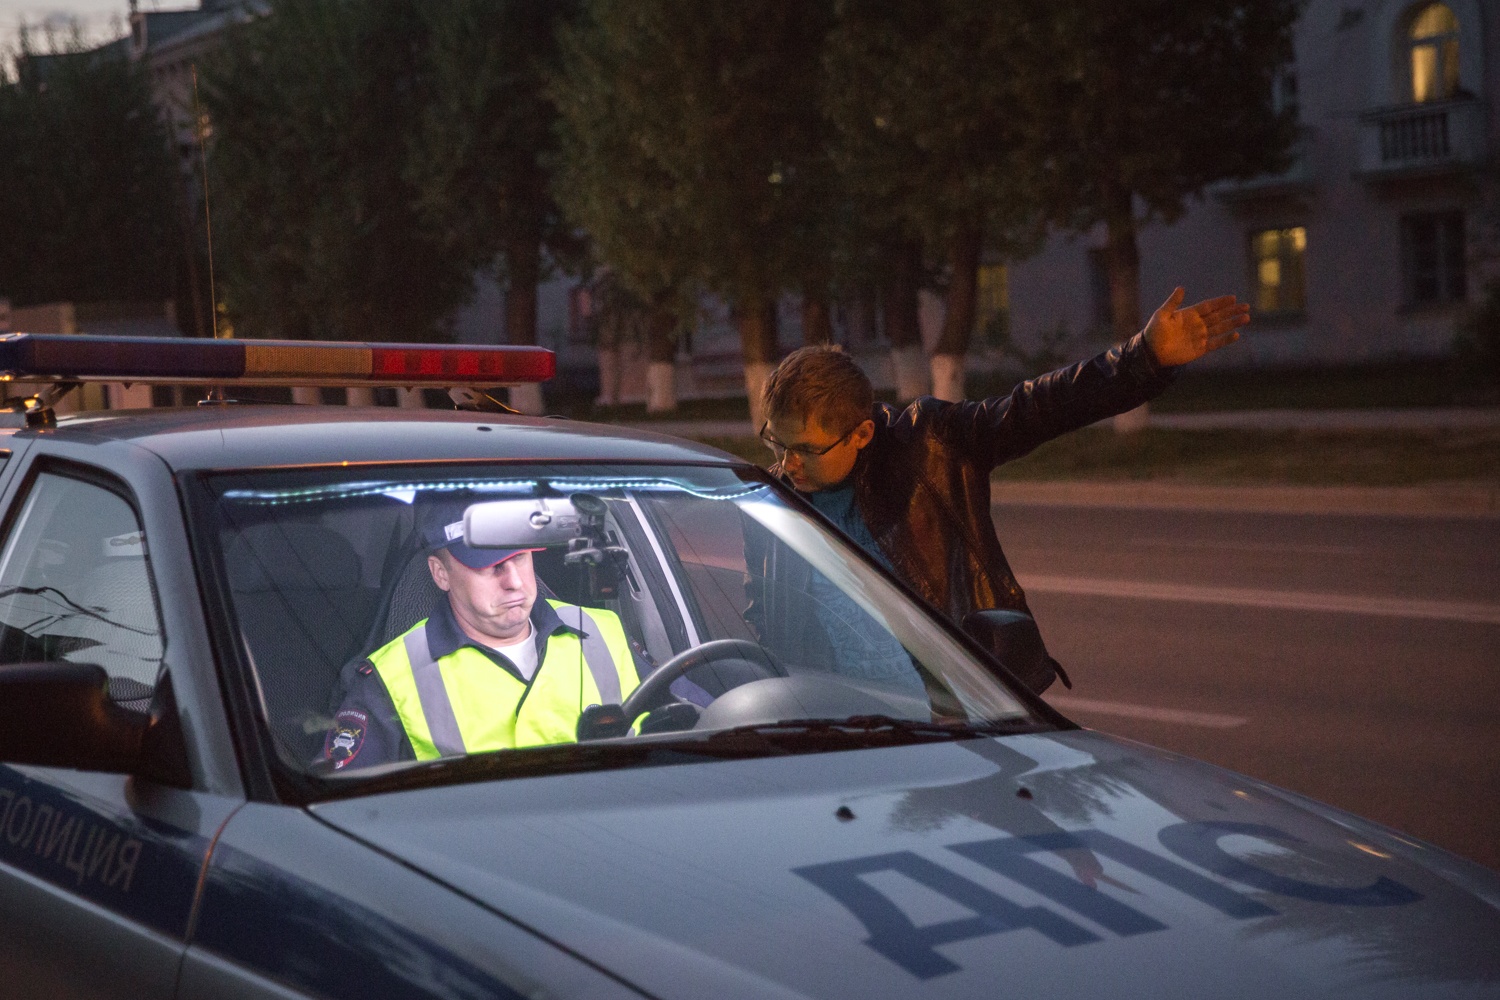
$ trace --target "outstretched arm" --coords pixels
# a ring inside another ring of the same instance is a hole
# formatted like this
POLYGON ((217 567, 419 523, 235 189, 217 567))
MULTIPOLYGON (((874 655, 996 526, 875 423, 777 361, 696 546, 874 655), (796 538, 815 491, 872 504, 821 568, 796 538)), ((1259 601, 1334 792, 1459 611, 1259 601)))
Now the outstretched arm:
POLYGON ((1240 338, 1237 329, 1249 322, 1249 305, 1238 302, 1233 295, 1217 297, 1183 308, 1184 289, 1179 286, 1153 314, 1144 331, 1147 344, 1158 365, 1173 367, 1189 363, 1208 353, 1233 343, 1240 338))
MULTIPOLYGON (((1227 295, 1182 308, 1183 289, 1178 288, 1153 315, 1142 333, 1092 359, 1021 383, 1007 396, 971 402, 942 404, 926 401, 933 431, 961 452, 992 466, 1024 455, 1041 444, 1067 432, 1136 407, 1159 394, 1169 384, 1176 368, 1238 339, 1237 329, 1248 322, 1249 307, 1227 295)), ((914 406, 902 418, 922 420, 914 406)))

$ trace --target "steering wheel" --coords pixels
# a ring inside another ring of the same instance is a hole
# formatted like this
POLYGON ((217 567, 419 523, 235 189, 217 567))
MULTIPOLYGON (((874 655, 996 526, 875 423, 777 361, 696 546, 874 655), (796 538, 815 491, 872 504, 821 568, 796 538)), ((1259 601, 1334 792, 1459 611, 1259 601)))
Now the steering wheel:
POLYGON ((723 639, 702 643, 670 658, 645 678, 625 700, 622 706, 622 714, 625 719, 635 719, 643 713, 664 704, 670 697, 669 685, 688 671, 714 662, 731 660, 750 664, 763 671, 767 677, 785 677, 785 671, 767 649, 752 641, 740 639, 723 639))

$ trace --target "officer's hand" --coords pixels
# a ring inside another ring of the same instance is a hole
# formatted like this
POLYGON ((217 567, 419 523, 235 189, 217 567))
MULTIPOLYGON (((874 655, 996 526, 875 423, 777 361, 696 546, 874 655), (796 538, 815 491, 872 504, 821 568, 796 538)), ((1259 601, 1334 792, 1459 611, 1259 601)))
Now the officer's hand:
POLYGON ((641 722, 639 731, 641 735, 664 732, 676 732, 690 730, 695 726, 701 713, 697 706, 687 702, 674 701, 649 712, 641 722))
POLYGON ((1233 295, 1217 297, 1185 308, 1180 308, 1186 292, 1179 286, 1152 316, 1145 329, 1146 342, 1157 362, 1164 366, 1175 366, 1188 363, 1239 339, 1237 328, 1249 323, 1249 305, 1238 302, 1233 295))

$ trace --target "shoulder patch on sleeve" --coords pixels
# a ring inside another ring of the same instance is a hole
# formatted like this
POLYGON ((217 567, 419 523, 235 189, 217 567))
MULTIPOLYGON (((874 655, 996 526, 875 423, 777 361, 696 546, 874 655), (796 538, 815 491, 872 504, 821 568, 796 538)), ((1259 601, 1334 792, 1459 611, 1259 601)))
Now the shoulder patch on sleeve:
POLYGON ((325 758, 334 761, 335 769, 342 769, 354 760, 363 746, 368 730, 368 716, 364 712, 356 710, 343 710, 337 714, 325 740, 325 758))

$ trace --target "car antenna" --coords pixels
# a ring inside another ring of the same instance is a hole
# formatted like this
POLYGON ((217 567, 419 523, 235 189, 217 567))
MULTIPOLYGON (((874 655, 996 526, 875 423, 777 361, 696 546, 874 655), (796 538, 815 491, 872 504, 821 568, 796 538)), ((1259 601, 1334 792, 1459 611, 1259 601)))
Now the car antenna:
MULTIPOLYGON (((200 170, 202 181, 207 249, 207 258, 210 287, 210 308, 213 339, 220 339, 214 266, 209 179, 207 172, 205 126, 199 95, 197 64, 190 65, 193 93, 194 132, 200 158, 200 170)), ((226 398, 223 385, 210 386, 205 398, 199 401, 199 405, 214 405, 232 402, 226 398)))

